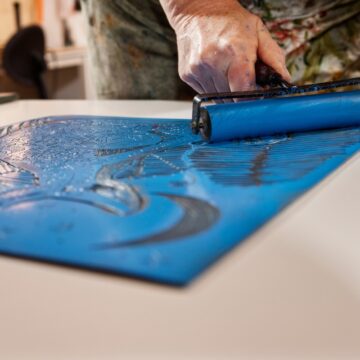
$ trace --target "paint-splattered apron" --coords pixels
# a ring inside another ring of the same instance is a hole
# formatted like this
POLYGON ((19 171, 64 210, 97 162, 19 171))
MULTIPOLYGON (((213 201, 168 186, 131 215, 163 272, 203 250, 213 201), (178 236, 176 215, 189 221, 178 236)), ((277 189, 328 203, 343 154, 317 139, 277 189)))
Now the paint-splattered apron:
MULTIPOLYGON (((177 56, 176 37, 169 24, 158 0, 82 0, 87 20, 96 87, 99 98, 168 99, 184 99, 193 96, 192 90, 180 81, 177 71, 177 56)), ((305 83, 360 76, 360 1, 338 0, 242 0, 241 3, 248 9, 262 18, 273 36, 284 49, 287 55, 287 64, 295 82, 305 83)))

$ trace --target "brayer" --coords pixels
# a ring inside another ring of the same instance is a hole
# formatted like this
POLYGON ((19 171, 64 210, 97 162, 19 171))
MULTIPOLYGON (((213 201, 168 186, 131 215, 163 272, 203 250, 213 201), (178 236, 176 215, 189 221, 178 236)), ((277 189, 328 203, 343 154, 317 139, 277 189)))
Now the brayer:
POLYGON ((360 126, 360 90, 353 89, 360 84, 360 78, 356 78, 344 80, 300 86, 293 85, 283 80, 279 74, 259 60, 256 64, 256 83, 264 88, 256 91, 203 94, 196 95, 193 101, 192 130, 195 134, 200 133, 205 140, 212 142, 259 137, 290 133, 360 126), (237 102, 211 104, 212 101, 235 100, 237 102), (341 87, 342 91, 333 91, 341 87))

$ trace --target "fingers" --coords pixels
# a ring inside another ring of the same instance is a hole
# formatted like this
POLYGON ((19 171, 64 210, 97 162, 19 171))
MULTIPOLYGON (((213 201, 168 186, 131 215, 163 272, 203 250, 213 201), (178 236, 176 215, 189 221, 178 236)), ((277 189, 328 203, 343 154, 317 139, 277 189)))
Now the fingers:
POLYGON ((199 93, 215 93, 229 91, 229 88, 227 80, 224 74, 220 73, 217 69, 206 64, 199 64, 201 65, 191 66, 187 71, 179 72, 181 79, 189 85, 196 91, 199 93))
POLYGON ((225 73, 218 71, 213 71, 212 73, 212 77, 216 92, 229 92, 230 90, 230 88, 229 83, 227 78, 226 73, 225 73))
POLYGON ((210 71, 203 71, 199 77, 197 79, 206 93, 215 93, 219 91, 217 91, 212 75, 214 74, 210 71))
POLYGON ((291 76, 286 66, 286 62, 285 55, 283 51, 272 37, 267 29, 259 18, 258 25, 258 57, 265 63, 270 66, 282 76, 286 81, 291 81, 291 76))
POLYGON ((206 93, 207 92, 201 84, 202 83, 198 82, 195 78, 193 78, 189 81, 185 81, 188 85, 192 87, 197 93, 202 94, 206 93))
POLYGON ((236 58, 229 66, 226 72, 222 72, 217 69, 206 66, 199 67, 199 69, 193 69, 181 75, 182 80, 199 93, 214 93, 234 91, 249 91, 256 88, 256 81, 254 61, 247 60, 245 61, 238 61, 236 58))
POLYGON ((230 64, 228 71, 228 81, 229 87, 232 92, 239 91, 249 91, 255 89, 256 85, 255 80, 256 79, 255 74, 255 68, 254 61, 240 61, 234 60, 234 62, 230 64))
POLYGON ((201 83, 201 82, 198 81, 190 71, 189 72, 179 71, 179 73, 181 80, 194 89, 198 94, 206 93, 206 91, 203 87, 201 83))

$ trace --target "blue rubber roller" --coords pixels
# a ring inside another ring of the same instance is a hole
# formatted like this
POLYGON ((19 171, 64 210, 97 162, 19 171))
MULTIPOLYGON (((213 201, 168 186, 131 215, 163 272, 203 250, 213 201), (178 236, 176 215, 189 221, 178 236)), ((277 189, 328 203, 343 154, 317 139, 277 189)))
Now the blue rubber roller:
POLYGON ((238 139, 270 136, 280 134, 313 131, 319 130, 360 126, 360 90, 336 92, 322 94, 284 97, 278 97, 260 100, 253 100, 205 106, 201 108, 200 117, 201 131, 202 137, 210 142, 215 142, 238 139))
POLYGON ((255 63, 256 81, 261 90, 242 92, 233 92, 206 94, 200 94, 194 97, 191 127, 194 134, 200 133, 206 141, 213 142, 258 137, 263 137, 281 134, 360 126, 360 90, 354 90, 360 83, 360 78, 347 79, 322 83, 298 86, 287 82, 272 68, 259 60, 255 63), (220 102, 227 99, 224 103, 209 105, 212 101, 220 102), (237 102, 233 102, 236 98, 237 102))

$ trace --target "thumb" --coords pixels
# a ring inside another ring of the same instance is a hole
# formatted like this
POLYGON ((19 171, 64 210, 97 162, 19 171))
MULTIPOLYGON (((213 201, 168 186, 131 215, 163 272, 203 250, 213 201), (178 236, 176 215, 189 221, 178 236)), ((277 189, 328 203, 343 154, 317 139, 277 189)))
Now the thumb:
POLYGON ((271 36, 269 32, 260 19, 257 26, 258 40, 258 57, 265 63, 271 67, 283 77, 286 81, 291 81, 291 76, 286 66, 286 60, 285 55, 283 51, 276 42, 271 36))

